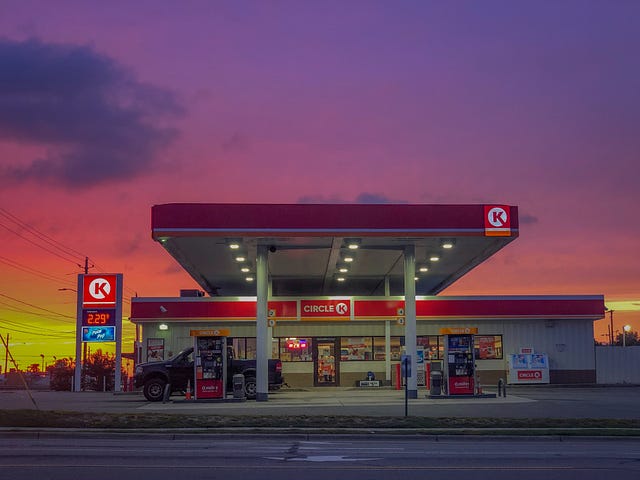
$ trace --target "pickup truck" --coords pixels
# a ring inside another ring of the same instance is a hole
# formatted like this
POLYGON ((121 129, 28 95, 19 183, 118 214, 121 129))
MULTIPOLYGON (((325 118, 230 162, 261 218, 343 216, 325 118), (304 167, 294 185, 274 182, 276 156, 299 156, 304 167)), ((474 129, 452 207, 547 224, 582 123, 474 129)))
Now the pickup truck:
MULTIPOLYGON (((191 380, 191 389, 195 387, 194 375, 193 346, 182 351, 168 360, 142 363, 136 366, 135 373, 135 388, 142 387, 145 398, 149 401, 153 402, 162 401, 164 394, 165 386, 170 383, 172 392, 186 392, 188 380, 191 380)), ((227 393, 232 390, 233 374, 243 374, 245 378, 244 388, 246 398, 255 400, 256 394, 256 360, 234 359, 233 349, 229 346, 227 361, 227 393)), ((278 389, 284 382, 282 374, 282 364, 280 360, 271 359, 268 361, 269 389, 278 389)))

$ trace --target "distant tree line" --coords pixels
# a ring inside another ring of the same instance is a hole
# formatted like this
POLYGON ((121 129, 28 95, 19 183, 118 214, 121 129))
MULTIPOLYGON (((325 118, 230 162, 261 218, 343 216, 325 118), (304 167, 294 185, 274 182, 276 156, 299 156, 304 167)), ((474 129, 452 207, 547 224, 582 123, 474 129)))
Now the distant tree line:
MULTIPOLYGON (((115 386, 115 378, 116 358, 114 354, 104 353, 99 349, 87 357, 83 371, 81 389, 86 390, 103 391, 101 390, 113 391, 115 386)), ((51 390, 66 391, 72 390, 72 384, 75 371, 75 363, 69 359, 64 358, 56 361, 53 365, 48 368, 50 375, 50 386, 51 390)), ((127 373, 122 371, 123 379, 127 373)))

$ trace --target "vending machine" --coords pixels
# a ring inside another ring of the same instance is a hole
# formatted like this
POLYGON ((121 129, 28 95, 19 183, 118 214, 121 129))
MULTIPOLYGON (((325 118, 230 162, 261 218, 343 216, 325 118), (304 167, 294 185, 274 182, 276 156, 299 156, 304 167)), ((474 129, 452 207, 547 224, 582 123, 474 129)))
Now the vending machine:
POLYGON ((445 336, 445 362, 448 391, 448 395, 473 395, 475 387, 474 377, 475 369, 474 336, 471 334, 451 334, 445 336))
POLYGON ((194 387, 195 399, 225 399, 227 368, 226 341, 226 336, 196 336, 194 343, 194 355, 195 383, 194 387))

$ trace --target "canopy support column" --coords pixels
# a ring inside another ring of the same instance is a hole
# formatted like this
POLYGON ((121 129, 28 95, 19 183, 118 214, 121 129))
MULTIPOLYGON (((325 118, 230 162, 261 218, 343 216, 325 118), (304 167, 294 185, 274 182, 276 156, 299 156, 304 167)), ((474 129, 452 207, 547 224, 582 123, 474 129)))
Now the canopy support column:
POLYGON ((408 398, 417 398, 417 376, 416 371, 417 349, 416 345, 417 341, 416 326, 416 298, 415 275, 415 246, 405 246, 404 253, 404 282, 405 304, 405 352, 409 357, 411 364, 411 374, 408 378, 407 391, 408 398))
POLYGON ((267 350, 268 320, 268 247, 263 245, 257 245, 256 268, 257 303, 256 326, 256 401, 268 401, 268 365, 269 353, 267 350))
MULTIPOLYGON (((391 338, 390 331, 391 329, 390 324, 390 320, 386 320, 385 323, 385 379, 390 382, 392 381, 391 368, 391 344, 390 346, 391 338)), ((385 275, 384 284, 384 291, 385 297, 390 297, 390 286, 389 277, 385 275)))

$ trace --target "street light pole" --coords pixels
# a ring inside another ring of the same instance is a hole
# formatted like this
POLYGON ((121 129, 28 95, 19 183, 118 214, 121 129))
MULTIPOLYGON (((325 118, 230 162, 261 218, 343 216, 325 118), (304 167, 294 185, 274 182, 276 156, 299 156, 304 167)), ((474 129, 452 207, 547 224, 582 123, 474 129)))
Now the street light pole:
POLYGON ((624 325, 623 330, 623 347, 626 347, 626 333, 630 331, 631 330, 631 326, 629 325, 624 325))

